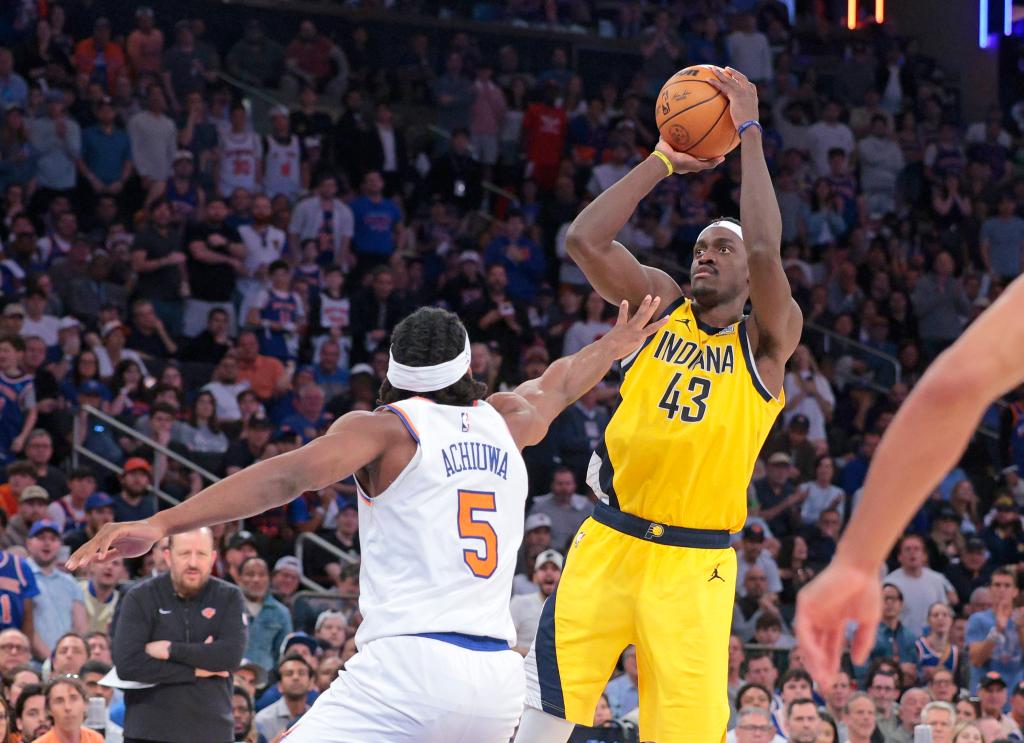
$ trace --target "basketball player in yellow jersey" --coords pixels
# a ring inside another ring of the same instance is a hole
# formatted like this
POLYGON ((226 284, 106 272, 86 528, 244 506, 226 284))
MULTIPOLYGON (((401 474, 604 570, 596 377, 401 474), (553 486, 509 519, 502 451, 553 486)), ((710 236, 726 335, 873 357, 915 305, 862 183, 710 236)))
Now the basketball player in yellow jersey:
POLYGON ((639 671, 640 739, 660 743, 722 743, 728 722, 727 657, 735 591, 736 561, 729 534, 742 529, 746 516, 746 491, 758 452, 781 408, 784 368, 801 335, 802 319, 782 266, 780 254, 781 219, 763 152, 755 86, 730 68, 714 84, 730 99, 730 112, 741 138, 741 222, 718 220, 703 230, 693 248, 690 301, 669 275, 641 264, 614 238, 640 202, 665 176, 710 168, 722 161, 698 161, 659 142, 656 152, 592 202, 575 220, 568 234, 568 250, 598 292, 611 303, 659 295, 670 319, 666 326, 623 362, 622 400, 591 463, 588 481, 601 501, 574 538, 557 591, 547 601, 527 664, 527 706, 516 741, 523 743, 563 742, 571 735, 572 723, 592 724, 595 707, 622 650, 635 643, 639 671), (753 312, 743 314, 749 298, 753 312))

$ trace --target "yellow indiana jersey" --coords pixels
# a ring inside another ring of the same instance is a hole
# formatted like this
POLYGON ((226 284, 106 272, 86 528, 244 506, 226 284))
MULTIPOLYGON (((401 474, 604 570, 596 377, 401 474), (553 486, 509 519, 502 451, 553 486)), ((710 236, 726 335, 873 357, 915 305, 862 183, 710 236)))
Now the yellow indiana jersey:
POLYGON ((693 528, 740 531, 746 519, 746 491, 758 453, 784 402, 783 395, 775 399, 759 378, 746 330, 746 318, 725 328, 714 328, 697 320, 690 300, 681 298, 668 308, 669 323, 622 363, 625 375, 621 390, 622 399, 589 466, 588 482, 598 497, 617 509, 660 523, 693 528))

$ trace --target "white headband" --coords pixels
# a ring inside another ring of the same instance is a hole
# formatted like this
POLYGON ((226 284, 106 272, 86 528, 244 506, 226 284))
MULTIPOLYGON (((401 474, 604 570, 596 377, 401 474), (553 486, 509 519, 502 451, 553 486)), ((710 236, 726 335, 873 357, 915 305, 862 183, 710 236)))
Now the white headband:
POLYGON ((700 232, 695 242, 699 241, 703 237, 704 233, 713 228, 718 227, 724 228, 734 233, 742 240, 743 236, 742 231, 740 226, 733 222, 723 220, 719 220, 711 223, 700 232))
POLYGON ((394 388, 413 392, 430 392, 443 389, 455 383, 465 376, 470 367, 471 355, 470 341, 467 333, 463 350, 451 360, 430 366, 409 366, 396 362, 393 353, 389 352, 389 365, 386 377, 394 388))

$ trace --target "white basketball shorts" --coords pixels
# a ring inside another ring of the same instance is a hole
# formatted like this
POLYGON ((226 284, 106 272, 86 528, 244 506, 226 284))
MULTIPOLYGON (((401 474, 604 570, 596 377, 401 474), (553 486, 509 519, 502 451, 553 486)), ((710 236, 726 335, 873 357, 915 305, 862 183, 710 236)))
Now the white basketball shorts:
POLYGON ((285 736, 285 743, 504 743, 510 740, 523 710, 525 690, 523 659, 516 651, 488 651, 472 650, 435 639, 416 636, 394 636, 371 641, 350 660, 334 682, 285 736))

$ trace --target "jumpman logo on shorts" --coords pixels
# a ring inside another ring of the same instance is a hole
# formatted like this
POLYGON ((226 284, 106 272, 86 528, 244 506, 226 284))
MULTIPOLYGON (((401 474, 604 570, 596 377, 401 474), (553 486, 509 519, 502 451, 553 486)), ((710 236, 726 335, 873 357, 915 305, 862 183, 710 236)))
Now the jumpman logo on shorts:
POLYGON ((721 577, 718 571, 718 565, 716 565, 711 576, 708 580, 708 583, 716 579, 721 580, 719 581, 725 582, 724 578, 721 577))

